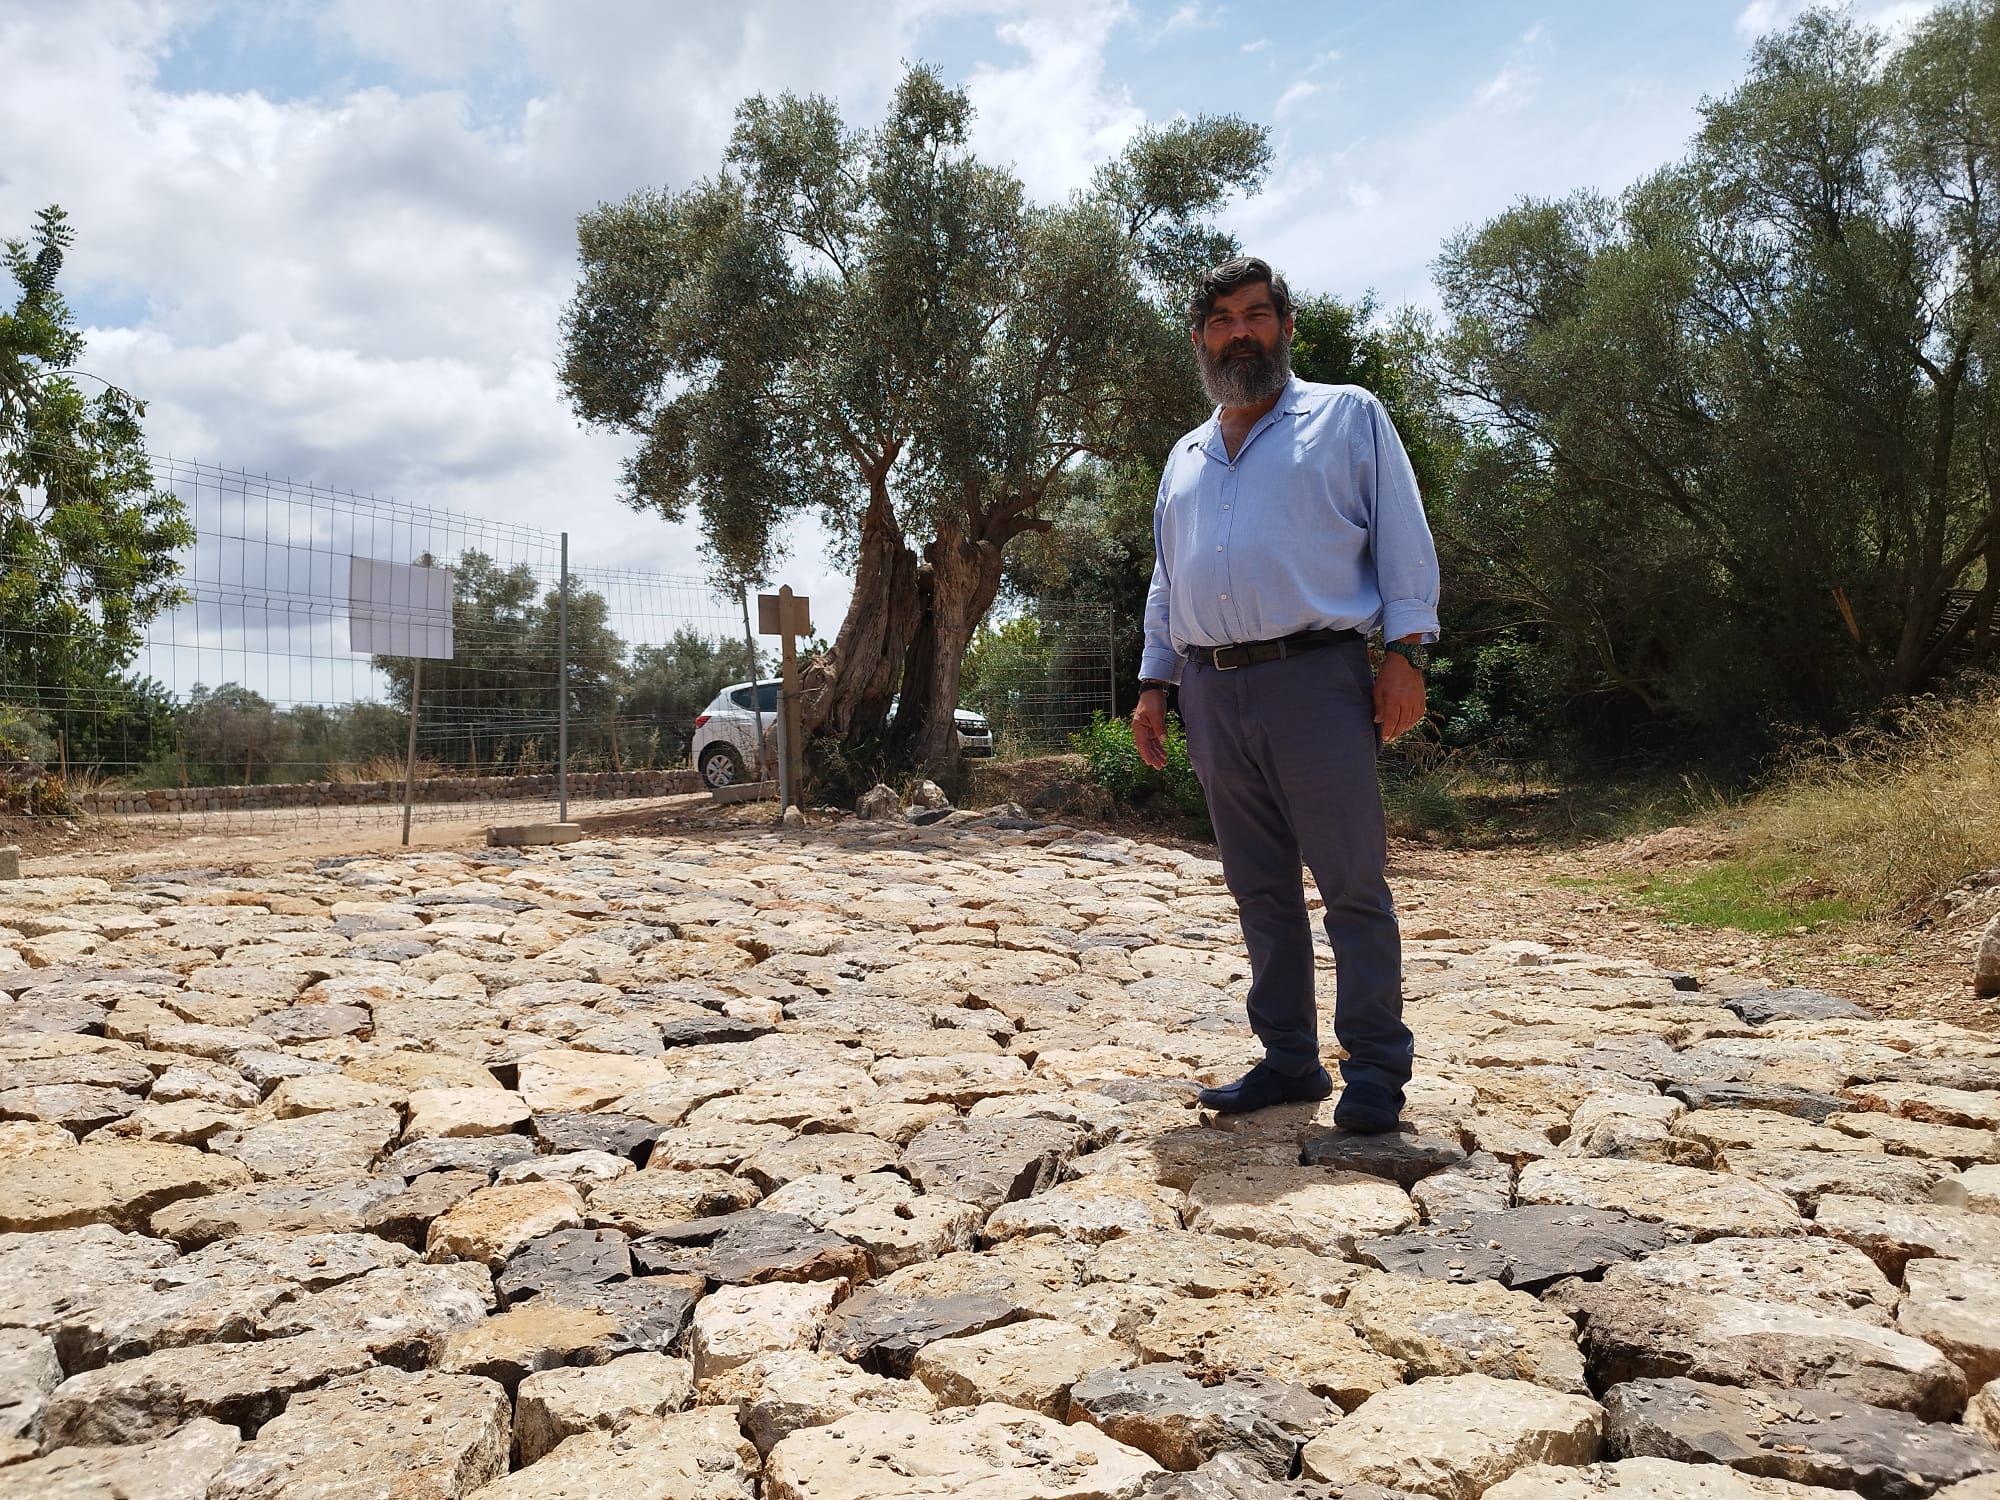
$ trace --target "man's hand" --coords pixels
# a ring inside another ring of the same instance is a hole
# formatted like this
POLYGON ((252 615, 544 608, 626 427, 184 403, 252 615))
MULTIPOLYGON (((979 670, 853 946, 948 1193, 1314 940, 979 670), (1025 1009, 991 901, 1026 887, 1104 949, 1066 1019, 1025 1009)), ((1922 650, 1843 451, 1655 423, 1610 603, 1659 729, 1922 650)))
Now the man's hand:
POLYGON ((1167 764, 1164 740, 1166 725, 1166 693, 1160 689, 1147 689, 1142 692, 1132 719, 1133 740, 1142 760, 1153 769, 1165 769, 1167 764))
MULTIPOLYGON (((1373 692, 1376 722, 1380 727, 1382 740, 1386 744, 1420 723, 1426 714, 1426 694, 1423 674, 1401 655, 1386 653, 1376 679, 1373 692)), ((1137 734, 1137 721, 1135 717, 1135 739, 1137 734)))

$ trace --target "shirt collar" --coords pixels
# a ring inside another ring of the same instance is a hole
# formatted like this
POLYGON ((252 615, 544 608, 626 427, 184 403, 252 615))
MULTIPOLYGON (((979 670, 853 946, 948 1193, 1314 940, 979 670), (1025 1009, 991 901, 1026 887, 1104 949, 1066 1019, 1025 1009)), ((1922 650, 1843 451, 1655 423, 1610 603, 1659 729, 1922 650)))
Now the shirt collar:
MULTIPOLYGON (((1298 415, 1309 411, 1308 398, 1296 373, 1290 375, 1272 410, 1259 420, 1259 425, 1280 415, 1298 415)), ((1220 440, 1220 415, 1222 408, 1218 405, 1213 409, 1207 422, 1193 431, 1185 441, 1186 447, 1198 449, 1205 446, 1212 438, 1220 440)))

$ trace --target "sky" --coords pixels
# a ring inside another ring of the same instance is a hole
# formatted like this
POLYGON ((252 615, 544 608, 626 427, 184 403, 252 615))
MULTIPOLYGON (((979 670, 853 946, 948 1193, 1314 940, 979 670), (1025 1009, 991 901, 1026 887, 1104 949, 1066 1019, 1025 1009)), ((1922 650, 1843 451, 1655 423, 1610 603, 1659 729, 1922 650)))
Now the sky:
MULTIPOLYGON (((1797 15, 1796 0, 734 0, 0 0, 0 237, 25 235, 39 207, 60 202, 78 234, 62 283, 89 337, 84 368, 145 398, 149 446, 181 458, 569 534, 577 563, 699 574, 696 531, 624 507, 617 472, 631 440, 578 425, 556 382, 559 317, 575 286, 577 215, 643 189, 679 190, 715 170, 741 99, 786 91, 833 96, 852 124, 875 121, 907 62, 931 63, 972 96, 980 154, 1013 167, 1036 198, 1060 200, 1149 123, 1230 111, 1270 127, 1275 162, 1264 192, 1227 208, 1224 224, 1303 290, 1434 306, 1429 270, 1444 239, 1526 197, 1620 188, 1682 152, 1702 98, 1729 89, 1757 35, 1797 15)), ((849 595, 815 527, 799 525, 777 578, 813 598, 815 625, 830 636, 849 595)), ((1896 29, 1922 15, 1920 0, 1860 0, 1858 14, 1896 29)))

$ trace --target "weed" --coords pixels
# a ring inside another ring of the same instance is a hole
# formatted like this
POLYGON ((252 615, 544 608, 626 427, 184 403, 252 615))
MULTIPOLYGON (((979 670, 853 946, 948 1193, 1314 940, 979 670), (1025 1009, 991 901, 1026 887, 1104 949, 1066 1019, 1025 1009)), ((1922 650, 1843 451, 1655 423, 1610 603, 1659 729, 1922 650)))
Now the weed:
POLYGON ((1813 879, 1818 890, 1860 912, 1915 917, 1935 911, 1945 894, 1971 875, 2000 863, 2000 692, 1952 701, 1922 699, 1899 710, 1887 727, 1810 745, 1783 769, 1770 788, 1745 804, 1734 817, 1744 856, 1813 879))

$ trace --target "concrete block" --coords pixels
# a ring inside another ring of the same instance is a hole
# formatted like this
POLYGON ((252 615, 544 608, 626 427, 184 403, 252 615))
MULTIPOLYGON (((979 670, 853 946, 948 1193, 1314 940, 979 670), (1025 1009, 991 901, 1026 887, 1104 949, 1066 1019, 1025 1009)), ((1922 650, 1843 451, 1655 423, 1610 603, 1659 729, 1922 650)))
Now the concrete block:
POLYGON ((716 805, 726 805, 757 800, 775 799, 778 794, 778 783, 774 780, 740 783, 712 789, 710 793, 711 802, 716 805))
POLYGON ((579 840, 585 835, 580 823, 552 823, 489 826, 487 837, 488 845, 528 846, 561 844, 579 840))

